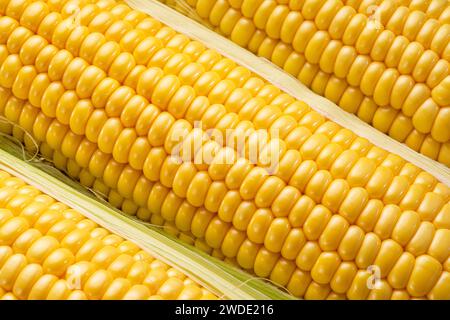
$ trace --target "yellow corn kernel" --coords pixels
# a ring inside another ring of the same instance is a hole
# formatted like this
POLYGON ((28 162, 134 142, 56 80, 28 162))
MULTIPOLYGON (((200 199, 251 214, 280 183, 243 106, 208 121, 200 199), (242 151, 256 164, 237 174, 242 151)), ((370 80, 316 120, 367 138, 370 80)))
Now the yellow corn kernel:
POLYGON ((438 279, 442 269, 442 265, 435 259, 427 255, 423 255, 418 257, 410 278, 407 285, 407 289, 410 294, 415 297, 419 297, 424 295, 430 291, 438 279))

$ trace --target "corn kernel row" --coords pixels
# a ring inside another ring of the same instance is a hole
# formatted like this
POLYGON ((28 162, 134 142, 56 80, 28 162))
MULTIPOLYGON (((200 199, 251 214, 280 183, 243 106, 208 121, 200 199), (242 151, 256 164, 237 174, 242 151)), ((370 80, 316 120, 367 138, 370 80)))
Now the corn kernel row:
MULTIPOLYGON (((226 1, 207 2, 200 0, 195 7, 202 17, 209 18, 211 23, 225 29, 222 31, 228 35, 232 34, 235 25, 243 24, 242 29, 248 31, 241 36, 240 41, 249 41, 256 30, 265 31, 272 39, 281 39, 287 44, 292 43, 295 49, 300 48, 303 38, 296 34, 300 27, 305 32, 311 32, 329 30, 331 37, 336 40, 343 40, 344 44, 352 45, 357 43, 359 52, 370 53, 370 49, 376 39, 370 39, 379 36, 381 30, 377 30, 370 25, 370 19, 361 14, 357 14, 353 8, 344 5, 339 1, 317 2, 313 3, 306 1, 302 6, 301 11, 294 10, 290 11, 288 7, 283 5, 276 5, 275 1, 262 1, 255 6, 243 4, 242 8, 231 8, 226 1), (341 26, 338 28, 337 23, 347 23, 346 27, 341 26), (250 20, 256 25, 251 27, 250 20), (374 35, 367 34, 370 30, 374 35), (318 4, 320 7, 311 7, 318 4), (359 25, 355 25, 358 19, 359 25), (323 5, 322 10, 319 5, 323 5)), ((439 43, 438 39, 433 40, 433 36, 444 35, 446 29, 442 26, 440 31, 436 35, 427 33, 419 35, 419 41, 428 49, 430 44, 434 42, 432 48, 440 55, 446 44, 439 43)), ((392 37, 393 32, 385 33, 392 37)))
MULTIPOLYGON (((376 17, 381 18, 381 22, 386 26, 386 22, 393 17, 395 17, 393 20, 397 21, 397 26, 402 23, 412 29, 416 28, 420 28, 426 18, 436 19, 438 21, 444 23, 450 23, 450 8, 445 0, 409 0, 393 1, 371 0, 345 0, 343 3, 354 8, 359 12, 368 15, 375 14, 375 9, 381 10, 376 17), (408 24, 405 19, 411 19, 408 24), (413 27, 413 24, 418 24, 418 26, 413 27), (414 16, 416 20, 415 21, 411 18, 414 16)), ((430 26, 435 24, 434 20, 430 25, 430 26)))
MULTIPOLYGON (((297 27, 303 21, 314 21, 319 30, 325 30, 333 24, 330 20, 336 15, 335 19, 340 18, 344 23, 347 18, 347 23, 352 24, 351 14, 356 15, 360 21, 353 22, 353 28, 364 28, 364 21, 372 21, 380 24, 379 26, 397 35, 403 35, 411 41, 416 41, 423 45, 425 49, 431 48, 439 55, 448 59, 449 50, 448 41, 448 22, 427 18, 423 11, 415 9, 409 10, 397 1, 384 1, 370 0, 362 3, 334 1, 298 1, 289 5, 277 4, 275 0, 241 1, 239 5, 232 5, 232 1, 226 0, 220 0, 215 2, 199 0, 193 4, 201 17, 207 18, 215 13, 216 18, 211 20, 213 24, 227 15, 233 16, 226 10, 230 8, 239 10, 244 17, 252 19, 258 29, 267 31, 270 37, 278 39, 283 31, 291 31, 287 28, 281 27, 287 18, 292 25, 295 21, 294 16, 298 21, 293 26, 297 27), (371 2, 380 2, 378 6, 371 2), (362 24, 355 27, 356 22, 362 24), (347 17, 343 18, 344 12, 347 17)), ((445 8, 443 14, 446 15, 449 7, 446 1, 439 1, 434 2, 445 8)), ((359 34, 354 34, 355 42, 359 34)), ((239 18, 234 13, 234 20, 239 18)), ((341 35, 345 33, 342 26, 341 35)), ((330 28, 330 33, 334 32, 330 28)))
POLYGON ((37 189, 26 184, 21 180, 0 170, 0 294, 2 299, 184 299, 212 299, 216 297, 177 270, 162 262, 153 258, 133 243, 111 233, 85 217, 78 212, 42 193, 37 189))
MULTIPOLYGON (((344 4, 352 7, 361 13, 369 15, 373 13, 370 7, 373 6, 387 6, 385 10, 390 7, 389 11, 394 10, 399 7, 406 7, 412 10, 422 11, 422 12, 426 13, 427 17, 436 19, 445 23, 448 23, 448 18, 449 10, 445 0, 398 0, 394 1, 372 0, 343 0, 344 4)), ((304 0, 276 0, 277 3, 281 5, 287 5, 292 10, 300 10, 304 0)), ((246 0, 229 0, 229 5, 233 8, 237 9, 241 7, 246 0)), ((190 6, 195 6, 198 0, 185 0, 190 6)), ((247 2, 253 4, 255 3, 247 2)))
MULTIPOLYGON (((290 11, 286 6, 278 6, 272 1, 263 1, 259 10, 253 5, 246 6, 244 1, 240 9, 231 8, 226 1, 209 2, 197 1, 196 6, 198 14, 205 17, 224 34, 240 45, 248 48, 259 55, 267 58, 294 75, 316 92, 325 96, 339 105, 347 111, 354 113, 381 131, 389 134, 400 142, 404 142, 415 150, 441 162, 446 163, 443 157, 438 156, 441 143, 447 144, 449 131, 447 128, 449 115, 447 89, 450 79, 448 75, 449 63, 446 59, 439 59, 439 54, 447 45, 448 25, 443 25, 439 32, 435 33, 436 39, 432 41, 429 35, 421 37, 435 43, 431 50, 427 50, 418 42, 411 42, 404 36, 399 37, 389 30, 376 30, 367 25, 360 35, 356 33, 352 41, 345 35, 354 33, 339 25, 338 15, 324 27, 328 32, 321 30, 321 24, 328 19, 319 19, 320 11, 315 21, 307 20, 303 21, 302 14, 297 11, 290 11)), ((343 6, 340 10, 351 17, 351 8, 343 6)))
MULTIPOLYGON (((284 29, 282 25, 281 30, 290 30, 291 29, 286 27, 285 29, 284 29)), ((296 21, 299 19, 296 19, 292 18, 292 21, 296 21)), ((291 20, 286 19, 284 23, 288 23, 286 22, 291 20)), ((277 37, 277 35, 270 35, 273 37, 277 37)), ((266 25, 266 29, 268 29, 268 25, 266 25)), ((289 41, 286 37, 286 41, 288 41, 289 43, 289 41)), ((268 19, 270 20, 270 16, 268 19)), ((274 29, 272 28, 271 28, 272 30, 274 29)), ((275 14, 274 12, 273 14, 275 14)), ((387 32, 386 34, 388 34, 387 32)), ((376 45, 375 47, 377 47, 376 45)), ((445 62, 444 60, 443 62, 445 62)), ((421 69, 423 69, 422 67, 421 69)), ((275 10, 274 11, 275 13, 275 10)), ((270 56, 269 57, 270 59, 270 56)))
MULTIPOLYGON (((42 128, 42 126, 38 131, 42 129, 41 134, 34 134, 37 136, 42 136, 42 132, 44 132, 44 136, 46 136, 45 140, 54 147, 57 148, 61 145, 64 135, 64 132, 67 132, 67 128, 63 128, 60 123, 58 126, 58 123, 49 119, 53 126, 51 130, 49 126, 48 126, 42 128), (48 132, 52 132, 50 135, 51 139, 48 139, 48 132), (58 130, 62 130, 63 131, 58 131, 58 130), (60 126, 59 128, 57 127, 60 126)), ((84 151, 84 155, 78 157, 78 161, 86 168, 86 164, 83 165, 82 163, 86 163, 86 160, 82 161, 79 160, 82 159, 89 159, 89 155, 90 154, 86 155, 86 151, 84 151)), ((9 116, 9 119, 14 122, 21 118, 21 114, 20 116, 15 119, 14 120, 15 116, 9 116)), ((160 210, 160 203, 159 205, 158 202, 155 205, 156 207, 154 211, 156 211, 160 210)), ((118 175, 116 174, 113 175, 117 177, 122 176, 122 174, 119 169, 118 175)), ((113 188, 117 188, 117 183, 113 181, 112 184, 113 188)), ((14 109, 15 108, 11 107, 6 108, 5 106, 4 110, 14 109)), ((191 197, 191 201, 196 201, 195 197, 191 197)), ((155 147, 160 145, 161 141, 156 144, 155 147)), ((446 210, 444 210, 442 215, 445 215, 446 210)), ((121 156, 120 153, 116 153, 116 157, 117 155, 121 156)), ((182 125, 186 125, 181 122, 181 121, 177 123, 182 123, 182 125)), ((166 138, 164 137, 160 137, 164 140, 166 138)), ((118 143, 117 145, 124 144, 122 143, 118 143)), ((129 194, 129 192, 125 193, 125 191, 122 193, 129 194)), ((74 152, 74 154, 78 154, 78 152, 74 152)), ((115 144, 112 149, 113 151, 115 146, 115 144)), ((125 178, 124 176, 125 181, 127 180, 126 176, 125 178)), ((315 178, 317 179, 321 178, 319 174, 319 178, 315 178)), ((83 154, 83 151, 79 153, 83 154)), ((315 189, 312 186, 311 189, 315 189)), ((200 202, 199 205, 203 205, 200 202)), ((108 152, 111 153, 111 150, 108 152)), ((36 133, 36 130, 31 130, 35 131, 36 133)), ((205 177, 204 175, 201 177, 205 177)), ((193 188, 194 190, 197 188, 193 188)), ((47 105, 49 105, 48 102, 47 105)), ((57 105, 57 103, 54 104, 57 105)), ((16 110, 18 110, 17 107, 16 110)), ((167 117, 167 115, 164 116, 167 117)), ((304 182, 307 183, 307 181, 304 182)), ((43 101, 45 100, 44 98, 43 101)), ((150 130, 151 132, 151 127, 150 130)), ((156 129, 155 132, 157 131, 156 129)), ((175 203, 177 202, 176 200, 175 203)))

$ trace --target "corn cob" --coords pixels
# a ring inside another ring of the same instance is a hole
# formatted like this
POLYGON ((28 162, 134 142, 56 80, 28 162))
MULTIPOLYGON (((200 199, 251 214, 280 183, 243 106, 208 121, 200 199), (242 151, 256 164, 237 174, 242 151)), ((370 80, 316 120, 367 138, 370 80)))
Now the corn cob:
POLYGON ((294 295, 311 299, 336 298, 379 299, 419 297, 448 299, 449 245, 449 189, 429 174, 329 121, 308 107, 229 60, 148 17, 114 1, 102 1, 80 7, 80 27, 69 24, 72 3, 52 1, 47 5, 41 1, 25 5, 22 10, 5 9, 6 17, 0 18, 1 35, 0 112, 10 123, 1 128, 33 148, 29 137, 20 130, 19 126, 30 132, 39 145, 41 153, 84 184, 108 196, 110 202, 124 211, 156 224, 166 225, 167 230, 217 256, 287 287, 294 295), (205 134, 205 129, 232 129, 235 136, 249 130, 264 129, 268 137, 259 139, 256 133, 249 136, 246 143, 259 143, 268 150, 273 146, 280 148, 280 161, 274 175, 267 175, 262 155, 253 163, 247 154, 240 154, 233 148, 220 146, 205 134), (214 157, 210 163, 177 162, 171 154, 181 132, 184 147, 195 148, 192 157, 210 153, 214 157), (379 287, 371 289, 364 285, 371 274, 366 268, 373 264, 380 268, 382 280, 379 287), (31 20, 22 18, 31 12, 44 12, 38 23, 25 25, 31 20), (192 128, 196 120, 202 120, 202 128, 192 128), (223 164, 224 156, 231 156, 232 164, 223 164), (280 130, 279 139, 271 136, 280 130))
MULTIPOLYGON (((249 0, 241 1, 221 0, 215 1, 199 0, 189 2, 199 15, 226 37, 255 53, 270 60, 296 77, 315 92, 328 98, 349 112, 353 113, 379 130, 419 152, 448 166, 449 162, 440 152, 449 148, 450 120, 448 86, 450 82, 449 69, 450 50, 449 39, 450 27, 446 18, 450 9, 446 1, 442 21, 426 17, 425 13, 416 10, 417 4, 411 4, 412 11, 394 1, 382 1, 379 8, 372 15, 372 7, 380 1, 348 1, 349 5, 345 5, 339 0, 315 1, 311 0, 301 1, 249 0), (371 7, 369 16, 360 12, 364 11, 371 7), (391 17, 392 11, 399 12, 391 17)), ((441 7, 430 4, 431 9, 441 7)))
POLYGON ((0 170, 0 299, 41 299, 60 300, 99 299, 133 299, 216 299, 214 295, 174 268, 154 258, 133 243, 118 236, 101 227, 78 212, 42 193, 37 189, 26 184, 20 179, 0 170))

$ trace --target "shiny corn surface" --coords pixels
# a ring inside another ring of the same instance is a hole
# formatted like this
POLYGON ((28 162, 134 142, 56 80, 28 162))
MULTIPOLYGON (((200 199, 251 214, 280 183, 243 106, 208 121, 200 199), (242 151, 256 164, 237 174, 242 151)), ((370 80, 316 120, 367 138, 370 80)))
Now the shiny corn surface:
MULTIPOLYGON (((106 0, 93 2, 55 1, 2 1, 0 23, 0 114, 8 121, 0 123, 1 131, 14 136, 32 150, 37 142, 41 155, 128 214, 162 227, 168 232, 216 257, 284 286, 295 296, 310 299, 406 299, 413 298, 450 299, 450 188, 395 154, 389 153, 320 115, 303 102, 296 100, 230 60, 124 4, 106 0), (210 130, 232 142, 244 139, 243 143, 221 144, 210 130), (255 155, 247 151, 254 145, 260 146, 255 155), (80 6, 75 19, 73 13, 76 3, 80 6)), ((436 152, 448 158, 449 150, 436 152)), ((341 82, 332 80, 339 89, 341 82)))
POLYGON ((315 92, 331 100, 347 111, 355 114, 364 121, 418 152, 449 166, 450 132, 450 6, 446 0, 418 1, 342 0, 193 0, 188 2, 201 18, 219 32, 238 44, 271 61, 296 77, 315 92))
POLYGON ((158 260, 142 250, 135 244, 109 232, 78 212, 59 202, 4 171, 0 171, 0 299, 41 300, 92 300, 105 299, 109 300, 178 299, 216 299, 214 295, 200 286, 181 272, 158 260))

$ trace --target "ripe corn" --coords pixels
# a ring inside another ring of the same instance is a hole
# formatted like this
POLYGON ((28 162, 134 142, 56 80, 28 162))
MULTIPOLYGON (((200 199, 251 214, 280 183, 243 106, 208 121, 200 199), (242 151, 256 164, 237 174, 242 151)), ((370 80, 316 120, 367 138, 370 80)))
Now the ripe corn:
MULTIPOLYGON (((394 25, 394 21, 402 23, 412 29, 414 24, 419 24, 414 28, 420 28, 423 23, 424 17, 435 19, 443 23, 450 23, 450 8, 446 0, 403 0, 393 1, 371 0, 343 0, 344 4, 352 7, 359 12, 369 16, 374 14, 376 8, 381 7, 379 13, 377 13, 384 25, 393 17, 396 17, 390 25, 394 25), (412 16, 415 16, 415 20, 412 20, 412 16)), ((281 4, 284 1, 276 1, 281 4)), ((415 39, 409 39, 412 41, 415 39)))
MULTIPOLYGON (((113 1, 102 0, 95 3, 83 2, 77 17, 79 25, 73 24, 73 1, 25 2, 10 2, 0 8, 5 16, 0 18, 0 115, 7 119, 0 130, 21 140, 29 148, 34 148, 30 134, 44 156, 86 186, 105 196, 111 203, 127 213, 154 224, 164 226, 165 230, 217 257, 286 287, 293 295, 307 299, 384 299, 415 298, 449 299, 450 189, 435 178, 399 157, 375 146, 317 113, 303 102, 296 100, 232 61, 145 15, 113 1), (228 137, 232 140, 247 133, 245 145, 261 145, 261 151, 255 159, 235 146, 223 146, 207 134, 207 129, 232 130, 228 137), (274 172, 268 175, 265 154, 277 149, 279 160, 274 172), (172 155, 182 136, 181 149, 191 151, 181 163, 172 155), (370 266, 378 268, 380 276, 377 286, 370 288, 367 283, 372 277, 370 266), (196 160, 208 155, 212 157, 210 162, 196 160), (194 123, 200 120, 203 126, 194 128, 194 123), (258 136, 258 128, 267 134, 258 136)), ((449 161, 450 149, 440 148, 441 160, 449 161)))
POLYGON ((10 175, 4 171, 0 171, 0 299, 10 299, 33 300, 38 299, 61 300, 100 299, 115 300, 119 299, 132 300, 155 299, 216 299, 213 294, 200 286, 181 272, 154 258, 133 243, 111 233, 64 204, 57 201, 16 177, 10 175))
MULTIPOLYGON (((448 166, 450 162, 439 153, 450 148, 450 77, 449 73, 450 49, 450 7, 445 0, 422 1, 336 0, 294 0, 288 1, 276 0, 195 0, 188 2, 200 17, 219 32, 238 44, 271 61, 294 76, 317 93, 331 100, 347 111, 355 114, 364 121, 417 151, 448 166)), ((181 1, 167 0, 168 4, 181 1)))

